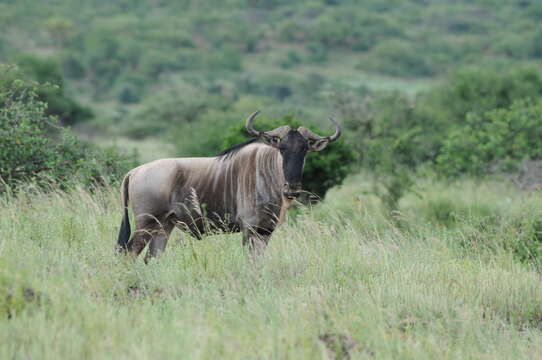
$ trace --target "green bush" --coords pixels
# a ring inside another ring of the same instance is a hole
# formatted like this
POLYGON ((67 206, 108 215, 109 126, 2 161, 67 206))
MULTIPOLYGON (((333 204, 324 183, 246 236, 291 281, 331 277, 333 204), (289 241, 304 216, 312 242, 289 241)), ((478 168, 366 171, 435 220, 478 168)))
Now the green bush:
POLYGON ((497 39, 491 46, 492 52, 501 55, 511 58, 521 59, 525 59, 532 55, 533 51, 533 39, 530 43, 525 41, 524 36, 517 33, 511 32, 505 34, 497 39))
POLYGON ((170 130, 167 138, 174 146, 178 155, 185 157, 203 157, 212 156, 224 149, 223 144, 223 137, 226 130, 233 124, 239 121, 242 116, 236 113, 211 110, 198 117, 196 121, 183 124, 170 130))
POLYGON ((416 103, 408 97, 399 93, 367 93, 360 99, 358 94, 350 92, 339 95, 335 100, 340 114, 340 118, 345 119, 345 135, 352 145, 357 154, 361 166, 376 170, 380 168, 391 169, 396 165, 406 166, 412 169, 428 160, 432 149, 432 134, 431 123, 426 122, 426 118, 416 113, 416 103))
MULTIPOLYGON (((433 165, 438 162, 442 163, 448 155, 440 156, 443 151, 447 152, 457 145, 457 141, 449 139, 456 136, 459 141, 470 142, 472 134, 470 127, 473 121, 476 122, 488 112, 498 109, 504 109, 510 107, 513 102, 523 99, 536 98, 542 95, 542 73, 535 68, 518 66, 507 69, 490 69, 470 68, 456 72, 448 77, 447 81, 432 91, 420 95, 415 104, 413 117, 421 124, 424 137, 426 159, 433 165), (446 145, 447 150, 443 149, 446 145)), ((476 148, 460 147, 457 151, 465 151, 469 153, 473 160, 478 157, 476 148)), ((465 166, 453 161, 458 168, 447 173, 455 173, 466 170, 465 166)), ((458 158, 464 158, 468 154, 458 155, 458 158)), ((490 164, 485 164, 485 170, 489 169, 490 164)), ((474 167, 480 170, 481 164, 474 167)), ((486 161, 480 158, 474 161, 486 161)))
POLYGON ((463 69, 450 75, 442 85, 424 95, 422 101, 419 105, 427 115, 433 117, 433 121, 444 122, 451 127, 465 122, 467 113, 474 113, 482 114, 488 111, 500 108, 507 108, 516 100, 528 98, 535 98, 542 95, 542 74, 537 68, 519 66, 506 69, 484 69, 476 67, 463 69))
MULTIPOLYGON (((513 115, 506 112, 487 113, 499 109, 507 109, 513 103, 522 99, 537 98, 542 95, 542 75, 537 69, 520 67, 504 71, 470 68, 453 74, 439 86, 429 91, 420 93, 415 100, 399 93, 370 93, 360 96, 351 92, 338 94, 335 100, 336 106, 345 122, 346 136, 350 138, 362 165, 375 170, 380 167, 393 168, 388 165, 391 161, 395 164, 413 169, 423 165, 433 166, 439 163, 438 169, 443 170, 444 164, 448 164, 447 174, 475 171, 479 175, 490 169, 492 160, 504 156, 516 161, 523 150, 527 151, 523 155, 529 157, 534 156, 537 146, 529 142, 530 150, 525 147, 512 151, 512 143, 499 140, 499 148, 490 159, 484 150, 489 139, 480 137, 478 126, 487 123, 489 117, 513 115)), ((533 118, 519 120, 520 104, 514 108, 513 123, 506 125, 516 130, 516 126, 534 127, 539 120, 533 118)), ((536 107, 530 107, 523 117, 536 116, 536 107)), ((500 129, 491 121, 493 128, 483 132, 494 131, 496 137, 500 129)), ((533 128, 533 135, 538 133, 533 128)))
POLYGON ((527 100, 519 100, 507 109, 496 109, 483 114, 471 113, 467 115, 466 124, 450 132, 437 159, 438 168, 443 172, 449 175, 457 175, 463 173, 467 173, 475 175, 482 175, 487 173, 491 170, 512 170, 522 159, 527 158, 533 160, 542 160, 542 144, 540 140, 542 136, 542 101, 535 102, 527 100))
POLYGON ((119 88, 117 95, 118 101, 123 104, 132 104, 139 103, 145 94, 144 93, 145 86, 146 80, 144 76, 140 74, 132 74, 125 76, 121 77, 122 82, 123 86, 119 88))
POLYGON ((114 150, 100 151, 80 141, 67 130, 60 127, 55 118, 46 114, 47 104, 40 100, 38 93, 39 85, 28 83, 16 77, 17 70, 11 67, 1 67, 0 72, 0 193, 9 188, 13 190, 26 181, 41 185, 52 183, 66 185, 71 182, 79 181, 89 185, 106 182, 117 181, 127 168, 133 165, 134 161, 124 157, 114 150))
POLYGON ((532 36, 531 45, 531 56, 535 58, 542 58, 542 26, 538 26, 538 28, 534 32, 532 36))
MULTIPOLYGON (((303 175, 303 186, 307 190, 322 198, 324 197, 327 190, 334 186, 339 185, 343 182, 344 178, 349 174, 355 159, 351 149, 341 138, 320 152, 307 154, 303 175)), ((322 133, 322 130, 310 125, 304 124, 298 121, 292 115, 288 115, 281 118, 273 119, 258 118, 257 128, 269 130, 276 128, 282 125, 289 125, 293 127, 305 126, 316 133, 322 133)), ((223 133, 222 140, 222 148, 226 149, 234 145, 242 142, 248 139, 245 128, 244 122, 232 126, 223 133)))
POLYGON ((143 138, 147 136, 159 136, 164 135, 167 131, 181 127, 187 124, 196 122, 201 117, 211 110, 226 110, 230 104, 227 98, 217 95, 210 95, 199 90, 187 86, 185 87, 181 86, 147 97, 142 103, 140 109, 127 119, 125 126, 125 130, 126 134, 134 138, 143 138))
POLYGON ((20 70, 17 76, 23 78, 43 84, 35 89, 40 100, 48 104, 44 111, 46 115, 54 116, 64 125, 73 125, 90 119, 93 115, 90 109, 79 104, 64 92, 64 81, 61 72, 59 63, 53 59, 44 59, 29 55, 25 55, 17 58, 17 63, 20 70))
POLYGON ((526 13, 531 17, 539 21, 542 20, 542 4, 538 1, 532 1, 529 3, 528 1, 526 8, 527 8, 527 12, 526 13))
POLYGON ((221 69, 221 71, 239 71, 242 69, 241 56, 239 52, 235 48, 228 46, 222 46, 222 47, 214 51, 209 52, 204 58, 205 60, 204 65, 204 69, 209 70, 217 69, 221 69))
POLYGON ((309 53, 308 59, 310 62, 319 63, 325 63, 328 59, 328 50, 326 46, 318 42, 312 41, 307 44, 307 49, 309 53))
POLYGON ((402 30, 387 17, 377 13, 360 12, 355 8, 346 7, 333 8, 318 16, 307 30, 307 38, 312 41, 318 42, 326 46, 334 46, 345 47, 352 50, 365 51, 373 47, 379 39, 389 37, 399 37, 403 35, 402 30))
POLYGON ((298 52, 294 51, 295 50, 291 50, 287 52, 286 57, 280 60, 279 64, 282 68, 287 69, 294 67, 298 65, 302 62, 302 59, 298 52))
POLYGON ((291 77, 278 72, 262 75, 257 77, 250 74, 238 80, 237 87, 240 91, 253 95, 268 96, 276 99, 282 101, 294 95, 294 90, 300 86, 300 81, 291 77))
POLYGON ((387 42, 382 42, 375 46, 372 52, 372 56, 360 63, 358 67, 365 70, 374 71, 393 76, 414 77, 427 77, 432 76, 436 73, 436 69, 427 56, 420 55, 420 49, 407 42, 396 40, 392 40, 387 42))
POLYGON ((356 153, 359 164, 363 167, 371 170, 375 177, 375 191, 389 210, 396 210, 399 201, 411 188, 413 184, 411 175, 421 169, 431 168, 443 176, 457 176, 463 174, 482 176, 495 171, 513 171, 522 159, 539 160, 542 156, 542 148, 539 141, 542 136, 542 107, 539 103, 524 99, 539 98, 542 93, 542 76, 537 69, 519 67, 507 71, 468 69, 452 75, 435 89, 420 94, 414 99, 399 93, 366 92, 360 95, 348 90, 337 94, 333 100, 345 126, 345 136, 356 153))

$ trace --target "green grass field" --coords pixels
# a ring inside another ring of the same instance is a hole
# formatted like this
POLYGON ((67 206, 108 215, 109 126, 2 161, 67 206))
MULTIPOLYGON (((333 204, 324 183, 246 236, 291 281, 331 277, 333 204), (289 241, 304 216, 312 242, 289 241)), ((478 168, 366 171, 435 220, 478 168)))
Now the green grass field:
POLYGON ((113 248, 121 216, 117 190, 109 187, 91 194, 84 190, 44 193, 34 191, 20 197, 0 199, 0 359, 253 359, 529 359, 542 357, 542 286, 536 252, 538 248, 536 225, 542 208, 542 194, 522 194, 504 183, 461 181, 450 185, 420 180, 415 195, 408 195, 400 204, 401 212, 388 218, 376 198, 365 191, 370 188, 362 176, 354 176, 342 188, 331 191, 324 203, 311 210, 303 209, 295 222, 291 219, 275 233, 266 254, 254 263, 241 246, 240 234, 214 236, 198 242, 187 237, 182 244, 174 232, 164 256, 148 265, 114 255, 113 248))

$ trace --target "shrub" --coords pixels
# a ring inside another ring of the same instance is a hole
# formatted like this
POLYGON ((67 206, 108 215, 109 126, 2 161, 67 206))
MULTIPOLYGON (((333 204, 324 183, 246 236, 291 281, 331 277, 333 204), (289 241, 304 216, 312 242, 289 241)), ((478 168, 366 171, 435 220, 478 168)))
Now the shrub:
POLYGON ((241 116, 227 112, 212 110, 203 114, 194 122, 188 122, 172 129, 167 137, 169 141, 173 144, 178 155, 185 157, 201 157, 212 156, 223 150, 223 137, 227 128, 238 121, 241 116))
POLYGON ((319 63, 324 63, 327 61, 328 57, 328 50, 326 46, 318 42, 312 41, 307 44, 307 49, 309 53, 308 59, 310 62, 319 63))
POLYGON ((287 69, 291 68, 298 65, 302 62, 301 56, 295 51, 293 50, 289 50, 291 51, 288 51, 286 56, 285 58, 280 60, 279 64, 282 68, 287 69))
POLYGON ((535 58, 542 58, 542 26, 539 26, 533 34, 532 36, 531 45, 531 56, 535 58))
POLYGON ((337 46, 359 51, 365 51, 373 47, 381 38, 402 36, 402 30, 392 21, 389 18, 376 13, 368 13, 356 11, 356 8, 343 7, 335 9, 332 9, 318 16, 307 30, 309 39, 320 43, 329 47, 337 46))
POLYGON ((463 173, 481 175, 497 169, 510 170, 524 158, 538 160, 542 159, 542 145, 540 141, 542 137, 542 102, 534 102, 527 100, 519 100, 507 109, 496 109, 483 114, 471 113, 467 116, 466 124, 450 133, 444 143, 441 153, 436 160, 440 170, 449 175, 457 175, 463 173))
POLYGON ((241 56, 239 52, 234 47, 224 46, 219 49, 209 52, 205 58, 205 70, 220 69, 223 71, 240 71, 242 68, 241 56))
POLYGON ((351 94, 342 96, 336 99, 341 114, 340 118, 345 119, 345 133, 356 153, 360 165, 371 170, 374 176, 373 192, 381 199, 383 204, 390 213, 397 210, 400 199, 410 190, 414 183, 411 175, 413 169, 424 162, 428 132, 424 132, 425 125, 414 113, 412 103, 407 97, 394 93, 389 94, 366 94, 364 101, 356 101, 356 97, 351 94))
POLYGON ((428 114, 438 121, 445 121, 450 127, 465 122, 467 114, 475 112, 481 114, 494 109, 509 107, 516 99, 535 98, 542 95, 542 73, 534 67, 524 67, 520 66, 504 71, 497 69, 465 68, 448 77, 447 81, 439 87, 424 95, 422 101, 419 105, 424 107, 428 114))
POLYGON ((491 45, 492 51, 498 54, 504 55, 510 58, 519 59, 524 59, 531 55, 533 51, 533 39, 530 43, 525 41, 524 36, 513 32, 508 33, 500 37, 491 45))
MULTIPOLYGON (((476 168, 476 174, 482 174, 491 167, 487 162, 502 156, 507 156, 514 161, 521 160, 519 154, 526 149, 525 156, 533 156, 533 150, 527 151, 526 147, 514 151, 512 156, 508 145, 499 139, 501 148, 489 158, 479 148, 486 146, 487 138, 482 139, 477 131, 477 125, 488 123, 488 117, 513 115, 506 112, 487 113, 499 109, 507 109, 516 101, 529 98, 536 98, 542 95, 542 74, 534 68, 518 67, 505 72, 488 69, 484 70, 469 68, 451 75, 448 80, 430 91, 422 93, 414 99, 398 93, 369 93, 362 97, 351 92, 337 94, 334 99, 337 108, 345 122, 347 133, 351 138, 362 165, 375 170, 390 162, 413 169, 423 164, 434 165, 438 162, 441 170, 443 165, 447 164, 446 174, 469 172, 476 168), (469 165, 470 161, 478 164, 469 165)), ((520 114, 514 114, 515 125, 507 123, 510 128, 517 129, 516 126, 526 126, 525 130, 537 123, 535 106, 522 116, 532 118, 519 120, 520 114)), ((485 131, 500 131, 492 119, 493 128, 485 131)), ((520 104, 515 106, 514 112, 519 111, 520 104)), ((538 149, 534 144, 532 149, 538 149)), ((537 133, 533 128, 533 135, 537 133)))
POLYGON ((89 185, 117 180, 127 168, 133 164, 133 160, 124 157, 114 150, 100 151, 82 142, 58 125, 55 118, 46 114, 47 104, 40 100, 38 94, 39 85, 27 83, 13 75, 17 70, 8 66, 0 69, 0 92, 0 193, 9 188, 14 189, 24 182, 33 182, 40 186, 52 182, 64 185, 77 180, 89 185))
POLYGON ((255 77, 250 74, 238 80, 237 88, 242 91, 252 95, 267 96, 275 98, 280 101, 282 101, 291 96, 294 95, 294 89, 300 87, 300 81, 292 78, 281 73, 276 72, 255 77))
POLYGON ((93 115, 90 109, 81 105, 64 93, 64 83, 58 62, 53 59, 44 59, 28 55, 18 57, 17 62, 21 71, 15 76, 40 83, 41 85, 35 89, 37 95, 40 100, 48 104, 44 110, 46 115, 56 116, 63 125, 73 125, 90 119, 93 115))
POLYGON ((420 56, 420 49, 415 47, 408 43, 396 40, 378 43, 372 51, 372 56, 358 65, 359 68, 376 71, 387 75, 398 76, 426 77, 434 75, 436 71, 435 66, 430 61, 428 56, 420 56))
POLYGON ((123 104, 133 104, 139 102, 141 96, 140 92, 137 88, 133 86, 128 85, 124 87, 119 91, 118 98, 119 102, 123 104))
POLYGON ((66 76, 66 77, 71 79, 80 80, 84 78, 86 74, 86 70, 84 66, 84 62, 82 56, 78 56, 72 53, 67 53, 62 56, 62 66, 63 72, 66 76))
POLYGON ((366 93, 360 100, 357 94, 349 92, 338 95, 334 100, 341 118, 345 120, 345 136, 349 138, 357 154, 361 165, 375 170, 381 167, 388 169, 393 167, 392 163, 414 168, 426 161, 432 149, 432 134, 431 123, 427 123, 425 117, 420 116, 416 111, 416 103, 406 96, 398 93, 366 93))
MULTIPOLYGON (((447 175, 456 174, 467 170, 468 165, 459 163, 469 158, 479 164, 470 169, 476 168, 476 173, 480 175, 484 172, 481 167, 489 170, 490 164, 482 164, 487 160, 479 157, 478 147, 484 145, 478 144, 470 149, 466 144, 473 141, 477 143, 480 139, 472 139, 471 126, 475 123, 480 123, 487 113, 495 110, 508 108, 516 101, 523 99, 536 98, 542 95, 542 75, 536 68, 528 67, 514 67, 509 70, 470 68, 459 71, 451 75, 447 81, 434 90, 423 94, 418 98, 414 107, 414 118, 419 124, 423 124, 421 129, 424 134, 426 147, 422 152, 426 154, 426 158, 433 165, 437 163, 443 164, 449 160, 450 151, 454 148, 464 154, 457 154, 456 160, 452 160, 446 172, 447 175), (458 146, 462 142, 466 146, 458 146), (448 153, 442 156, 442 152, 448 153)), ((442 170, 441 166, 437 167, 442 170)))
POLYGON ((395 162, 390 162, 390 166, 385 168, 380 167, 374 172, 373 191, 380 199, 390 215, 394 215, 394 212, 398 210, 399 206, 399 202, 403 196, 410 192, 414 184, 414 180, 409 170, 405 167, 395 162))
POLYGON ((142 103, 141 107, 135 114, 131 116, 126 124, 126 133, 133 138, 143 138, 147 136, 162 135, 168 130, 181 127, 188 123, 194 123, 209 110, 216 109, 224 110, 228 108, 229 102, 227 99, 218 95, 208 95, 205 93, 187 86, 188 87, 179 87, 158 93, 152 96, 147 97, 142 103))
POLYGON ((537 1, 532 1, 527 7, 527 14, 533 18, 537 20, 542 20, 542 3, 541 3, 537 1))
POLYGON ((420 94, 415 100, 399 93, 378 93, 370 92, 362 95, 346 92, 337 94, 334 99, 341 118, 345 120, 345 134, 352 144, 361 166, 370 169, 375 175, 375 191, 389 210, 396 210, 400 198, 412 188, 411 174, 424 166, 437 169, 442 176, 456 176, 466 173, 481 176, 497 169, 509 171, 524 158, 538 160, 542 155, 539 140, 542 136, 542 105, 524 99, 539 97, 542 93, 542 75, 534 68, 515 68, 509 71, 500 73, 496 70, 481 70, 469 69, 456 73, 436 89, 420 94))

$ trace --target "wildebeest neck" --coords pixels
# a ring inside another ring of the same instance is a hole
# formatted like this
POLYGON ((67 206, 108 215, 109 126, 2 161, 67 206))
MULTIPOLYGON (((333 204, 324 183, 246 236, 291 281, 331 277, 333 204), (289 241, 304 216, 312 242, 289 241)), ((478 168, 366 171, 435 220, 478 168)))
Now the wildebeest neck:
POLYGON ((239 201, 249 201, 254 202, 267 201, 274 192, 280 193, 280 189, 284 181, 284 177, 282 169, 282 158, 278 150, 272 147, 259 143, 250 143, 229 156, 220 158, 214 163, 212 171, 219 176, 213 176, 213 187, 217 187, 222 181, 226 186, 227 190, 233 190, 232 194, 236 194, 239 201))
POLYGON ((250 219, 251 217, 266 218, 276 223, 283 202, 282 195, 282 187, 285 181, 282 170, 282 157, 277 149, 260 143, 250 143, 228 156, 220 156, 209 159, 193 159, 194 162, 201 161, 200 166, 196 168, 195 164, 187 164, 191 169, 189 177, 184 179, 176 201, 184 204, 188 204, 191 216, 204 216, 211 219, 215 222, 226 222, 240 227, 239 219, 250 219), (255 213, 255 209, 263 209, 267 214, 255 213))

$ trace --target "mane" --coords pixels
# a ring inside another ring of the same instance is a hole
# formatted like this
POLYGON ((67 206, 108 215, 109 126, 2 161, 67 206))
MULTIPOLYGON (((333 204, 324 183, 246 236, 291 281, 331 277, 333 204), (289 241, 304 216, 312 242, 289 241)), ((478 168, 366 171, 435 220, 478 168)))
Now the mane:
POLYGON ((246 146, 256 142, 260 139, 254 138, 248 140, 238 144, 234 145, 229 148, 222 151, 218 154, 216 156, 218 157, 227 158, 232 156, 246 146))

